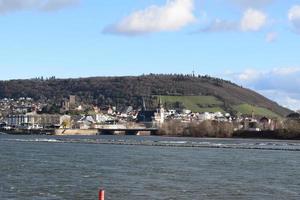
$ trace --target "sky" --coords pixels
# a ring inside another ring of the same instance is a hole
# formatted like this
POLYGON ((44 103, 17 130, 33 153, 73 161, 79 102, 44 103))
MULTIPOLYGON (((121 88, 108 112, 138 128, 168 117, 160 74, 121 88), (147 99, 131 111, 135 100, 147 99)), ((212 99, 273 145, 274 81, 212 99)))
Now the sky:
POLYGON ((121 0, 97 1, 92 0, 0 0, 0 79, 5 80, 13 79, 55 76, 61 78, 78 77, 138 75, 152 73, 192 73, 215 76, 233 81, 238 84, 252 89, 285 106, 295 110, 300 108, 300 0, 121 0))

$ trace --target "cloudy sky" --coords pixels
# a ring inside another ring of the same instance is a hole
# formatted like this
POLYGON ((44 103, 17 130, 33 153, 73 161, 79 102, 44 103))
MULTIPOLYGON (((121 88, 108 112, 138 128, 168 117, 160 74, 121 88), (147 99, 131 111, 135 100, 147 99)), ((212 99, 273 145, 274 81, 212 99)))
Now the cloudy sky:
POLYGON ((300 0, 121 0, 97 1, 92 0, 0 0, 0 22, 1 26, 0 39, 0 79, 30 78, 40 76, 75 77, 119 75, 137 75, 145 73, 191 73, 194 69, 197 74, 216 76, 229 79, 239 84, 257 91, 287 107, 294 109, 300 109, 300 0))

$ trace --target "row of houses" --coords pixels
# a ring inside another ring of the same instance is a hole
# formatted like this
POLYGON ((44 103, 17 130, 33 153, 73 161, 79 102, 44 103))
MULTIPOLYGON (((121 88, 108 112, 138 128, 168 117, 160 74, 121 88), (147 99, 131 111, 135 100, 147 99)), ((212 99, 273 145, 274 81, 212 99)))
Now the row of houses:
POLYGON ((2 121, 1 126, 6 129, 16 128, 31 129, 57 128, 69 128, 84 129, 95 128, 97 124, 111 124, 119 122, 115 117, 107 115, 102 114, 90 115, 68 115, 48 114, 26 113, 27 114, 10 115, 2 121))
MULTIPOLYGON (((258 119, 254 118, 254 116, 241 118, 232 117, 229 113, 223 113, 219 112, 211 113, 207 112, 201 113, 194 113, 189 110, 183 110, 182 112, 178 112, 175 110, 165 110, 161 103, 158 108, 154 110, 146 110, 144 109, 137 111, 130 107, 123 112, 116 112, 114 108, 110 107, 106 112, 96 112, 92 115, 75 115, 43 114, 38 114, 35 112, 29 112, 25 114, 10 115, 3 120, 2 126, 8 128, 13 127, 31 129, 56 128, 75 128, 84 129, 97 128, 103 125, 116 125, 114 124, 124 125, 132 123, 148 123, 154 126, 161 126, 165 121, 172 120, 179 120, 183 122, 200 121, 213 120, 234 123, 237 130, 241 129, 246 130, 258 131, 263 129, 266 130, 273 130, 277 127, 275 121, 266 117, 258 119)), ((75 103, 74 99, 71 98, 70 102, 75 103)))

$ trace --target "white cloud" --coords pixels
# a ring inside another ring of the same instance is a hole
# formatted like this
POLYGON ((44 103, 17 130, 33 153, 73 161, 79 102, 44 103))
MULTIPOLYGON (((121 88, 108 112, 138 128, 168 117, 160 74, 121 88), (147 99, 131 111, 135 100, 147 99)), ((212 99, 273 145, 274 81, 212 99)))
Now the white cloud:
POLYGON ((12 12, 20 11, 25 10, 49 10, 49 11, 62 9, 75 4, 79 2, 81 0, 0 0, 0 14, 4 14, 12 12))
MULTIPOLYGON (((210 23, 205 27, 200 29, 198 32, 219 32, 238 31, 249 32, 258 31, 260 30, 266 25, 267 21, 267 17, 265 13, 259 10, 254 9, 250 8, 250 9, 245 10, 240 20, 234 21, 229 21, 220 19, 216 19, 210 23)), ((276 35, 272 35, 273 38, 276 35)))
POLYGON ((42 9, 46 11, 52 11, 59 10, 63 8, 75 5, 79 3, 81 1, 79 0, 49 0, 47 1, 43 4, 42 9))
POLYGON ((295 111, 300 109, 300 98, 299 94, 288 93, 280 90, 259 90, 257 91, 268 98, 272 99, 273 101, 277 102, 281 105, 295 111))
POLYGON ((300 5, 293 5, 295 6, 291 7, 288 13, 288 18, 294 29, 298 32, 300 32, 300 5))
POLYGON ((273 0, 231 0, 231 2, 243 8, 258 8, 270 5, 271 4, 275 1, 273 0))
POLYGON ((267 18, 266 14, 261 11, 250 8, 245 11, 240 23, 241 30, 244 31, 258 31, 263 27, 265 26, 267 19, 267 18))
POLYGON ((279 35, 275 32, 269 32, 268 34, 267 32, 266 39, 265 37, 266 42, 271 43, 275 41, 276 41, 276 40, 278 36, 279 35))
POLYGON ((283 68, 274 68, 272 71, 273 74, 284 76, 288 75, 292 75, 292 74, 300 72, 300 67, 287 67, 283 68))
POLYGON ((253 81, 257 79, 261 76, 261 72, 258 71, 253 69, 246 69, 245 71, 237 75, 237 78, 241 81, 250 82, 248 81, 253 81))
POLYGON ((259 92, 269 98, 276 101, 281 105, 283 105, 291 109, 296 110, 300 109, 300 67, 284 67, 282 68, 276 68, 269 70, 264 71, 252 69, 248 69, 240 73, 234 73, 226 74, 227 77, 237 83, 255 90, 259 92))
POLYGON ((238 30, 238 23, 232 21, 228 21, 219 19, 215 19, 215 20, 211 22, 208 26, 199 30, 199 32, 223 32, 234 31, 238 30))
POLYGON ((282 105, 289 107, 294 110, 297 111, 295 110, 299 110, 300 106, 300 101, 299 99, 295 99, 291 97, 287 96, 286 96, 283 102, 284 104, 282 105))
POLYGON ((107 27, 104 32, 112 33, 133 35, 164 31, 175 31, 180 29, 187 25, 196 21, 196 18, 193 13, 194 7, 194 0, 167 0, 166 4, 162 6, 153 5, 143 10, 137 11, 131 14, 123 19, 118 23, 114 25, 107 27))

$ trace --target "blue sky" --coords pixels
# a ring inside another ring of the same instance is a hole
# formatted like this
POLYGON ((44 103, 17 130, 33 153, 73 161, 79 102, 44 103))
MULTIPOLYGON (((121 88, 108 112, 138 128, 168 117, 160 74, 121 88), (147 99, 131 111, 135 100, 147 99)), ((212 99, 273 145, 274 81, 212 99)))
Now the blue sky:
POLYGON ((139 75, 145 73, 190 73, 194 70, 199 74, 216 76, 232 80, 237 83, 251 88, 284 105, 294 109, 300 109, 300 57, 298 52, 300 48, 300 1, 292 0, 140 0, 111 0, 107 1, 81 0, 0 0, 0 22, 1 26, 0 39, 0 64, 1 70, 0 79, 30 78, 40 76, 75 77, 124 75, 139 75))

